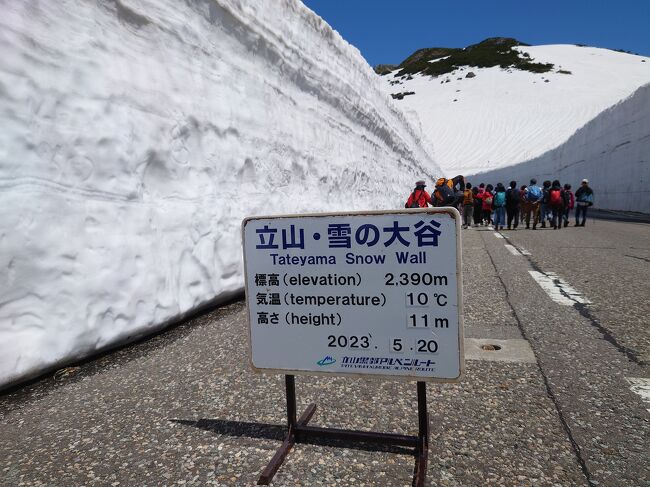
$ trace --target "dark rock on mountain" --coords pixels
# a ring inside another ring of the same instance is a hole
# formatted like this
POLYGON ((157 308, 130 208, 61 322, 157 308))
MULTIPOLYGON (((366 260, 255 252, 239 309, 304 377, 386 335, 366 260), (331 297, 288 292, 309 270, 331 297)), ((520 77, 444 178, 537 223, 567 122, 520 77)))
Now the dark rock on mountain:
POLYGON ((380 75, 384 75, 389 74, 393 71, 398 67, 397 65, 387 64, 380 64, 378 65, 377 65, 373 68, 376 73, 380 75))
POLYGON ((548 72, 555 67, 551 64, 536 63, 531 60, 529 55, 519 52, 513 48, 517 46, 524 46, 529 45, 512 38, 497 37, 487 39, 481 42, 462 49, 458 48, 442 48, 438 47, 419 49, 407 58, 397 67, 401 70, 395 76, 402 77, 419 73, 435 77, 449 73, 461 67, 491 67, 498 66, 504 69, 517 69, 540 73, 548 72))

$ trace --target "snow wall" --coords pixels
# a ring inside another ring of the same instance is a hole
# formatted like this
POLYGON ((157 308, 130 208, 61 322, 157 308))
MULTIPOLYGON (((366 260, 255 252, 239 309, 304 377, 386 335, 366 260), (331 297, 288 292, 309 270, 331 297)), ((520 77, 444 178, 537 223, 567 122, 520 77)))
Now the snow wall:
POLYGON ((477 183, 483 181, 487 183, 518 181, 519 185, 526 184, 534 176, 540 184, 543 180, 559 179, 562 183, 571 183, 575 192, 583 178, 587 178, 595 193, 595 206, 602 209, 650 213, 650 192, 647 187, 650 182, 650 84, 646 84, 629 97, 604 111, 573 134, 566 142, 534 159, 515 165, 477 174, 467 178, 477 183))
POLYGON ((231 296, 243 288, 240 224, 245 215, 390 208, 401 207, 416 178, 437 176, 429 147, 380 89, 380 80, 357 51, 298 0, 119 0, 92 2, 82 0, 4 2, 0 25, 0 209, 0 386, 6 386, 93 353, 157 330, 198 308, 231 296))

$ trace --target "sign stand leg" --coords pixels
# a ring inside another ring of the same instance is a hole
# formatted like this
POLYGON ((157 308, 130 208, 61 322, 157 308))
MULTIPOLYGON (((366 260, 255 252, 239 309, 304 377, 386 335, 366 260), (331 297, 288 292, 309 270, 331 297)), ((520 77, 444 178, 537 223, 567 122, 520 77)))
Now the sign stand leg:
POLYGON ((259 477, 257 485, 269 485, 277 471, 296 442, 308 442, 309 437, 317 437, 351 441, 372 442, 387 445, 414 446, 416 459, 413 481, 413 487, 423 487, 426 476, 429 441, 429 416, 427 410, 426 383, 421 381, 417 382, 418 406, 418 437, 395 434, 346 430, 332 428, 312 427, 306 425, 313 416, 316 410, 316 404, 310 404, 297 421, 296 418, 296 409, 295 379, 293 375, 285 375, 288 431, 283 442, 259 477))
POLYGON ((296 435, 298 426, 306 426, 316 410, 316 404, 310 404, 301 416, 299 420, 296 420, 296 409, 295 380, 293 375, 285 375, 286 396, 287 404, 287 413, 288 431, 283 443, 277 451, 259 477, 257 485, 269 485, 275 474, 292 448, 296 441, 296 435))
POLYGON ((418 442, 416 454, 416 466, 413 484, 417 487, 423 486, 426 475, 428 457, 429 437, 430 426, 429 425, 429 415, 427 409, 426 386, 425 382, 417 381, 418 405, 418 419, 419 427, 418 442))

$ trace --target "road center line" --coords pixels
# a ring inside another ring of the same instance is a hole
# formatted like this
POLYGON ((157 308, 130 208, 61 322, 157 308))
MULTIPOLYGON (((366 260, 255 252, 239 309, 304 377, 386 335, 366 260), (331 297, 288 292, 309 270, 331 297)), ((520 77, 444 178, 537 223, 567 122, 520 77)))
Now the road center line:
POLYGON ((494 236, 497 238, 504 239, 504 236, 496 232, 493 232, 494 236))
POLYGON ((577 303, 582 304, 590 304, 589 300, 576 290, 570 286, 567 282, 556 274, 550 272, 546 273, 533 270, 528 270, 529 273, 552 300, 561 305, 572 306, 577 303))
POLYGON ((506 249, 513 255, 522 255, 517 248, 512 245, 508 244, 505 244, 506 249))

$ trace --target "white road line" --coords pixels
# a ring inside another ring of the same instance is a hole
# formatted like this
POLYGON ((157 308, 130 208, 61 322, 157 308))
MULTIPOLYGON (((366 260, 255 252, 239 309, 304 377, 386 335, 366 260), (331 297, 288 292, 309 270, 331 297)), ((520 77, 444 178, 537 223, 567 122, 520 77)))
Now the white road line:
POLYGON ((625 378, 629 382, 631 391, 639 395, 644 403, 649 406, 647 409, 650 413, 650 378, 625 378))
POLYGON ((500 234, 496 232, 494 232, 495 237, 502 239, 504 239, 503 235, 500 234))
POLYGON ((513 245, 507 244, 505 244, 506 249, 513 255, 522 255, 517 248, 516 249, 513 245))
POLYGON ((520 251, 522 255, 530 256, 532 254, 524 248, 518 247, 519 253, 520 251))
POLYGON ((588 304, 591 302, 572 287, 563 279, 556 274, 552 273, 545 273, 531 270, 529 273, 548 295, 555 302, 563 305, 572 306, 577 303, 582 304, 588 304))

